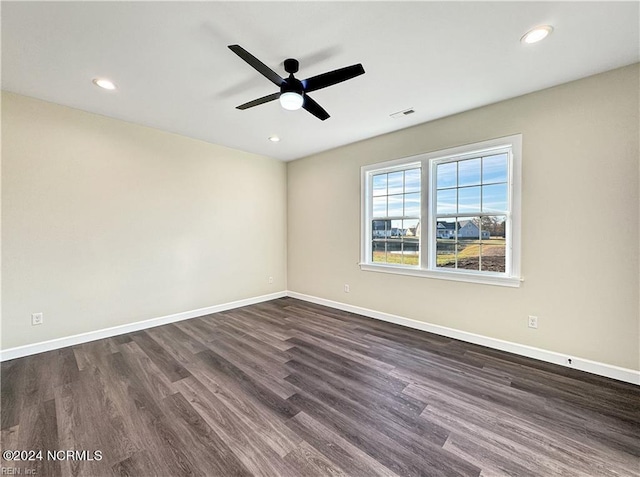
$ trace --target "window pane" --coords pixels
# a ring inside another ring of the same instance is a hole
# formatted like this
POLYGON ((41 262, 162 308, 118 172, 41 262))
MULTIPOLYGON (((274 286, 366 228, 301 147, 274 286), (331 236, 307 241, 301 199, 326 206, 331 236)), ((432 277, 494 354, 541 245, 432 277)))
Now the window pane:
POLYGON ((456 213, 457 204, 456 199, 456 189, 448 189, 444 190, 437 190, 437 203, 436 208, 438 214, 451 214, 456 213))
POLYGON ((487 217, 482 217, 483 241, 486 237, 483 234, 488 233, 490 240, 496 240, 500 239, 503 243, 506 236, 506 216, 489 216, 487 217))
POLYGON ((388 235, 390 227, 390 221, 386 220, 372 220, 372 237, 375 239, 382 238, 386 238, 388 235))
POLYGON ((373 203, 373 217, 383 217, 387 216, 387 199, 386 195, 381 197, 375 197, 372 199, 373 203))
POLYGON ((482 212, 505 212, 507 209, 507 205, 508 191, 506 182, 501 184, 497 184, 482 186, 482 212))
POLYGON ((471 240, 461 239, 457 245, 457 269, 479 270, 480 243, 476 240, 471 240))
POLYGON ((403 193, 403 180, 404 172, 401 171, 388 174, 388 183, 387 181, 388 190, 387 194, 391 195, 392 194, 399 194, 403 193))
POLYGON ((403 220, 403 229, 405 238, 408 237, 419 237, 420 233, 419 220, 415 219, 411 219, 409 220, 403 220))
POLYGON ((388 196, 388 217, 403 216, 403 196, 401 193, 400 195, 388 196))
POLYGON ((386 259, 387 263, 396 264, 402 264, 402 240, 388 240, 386 246, 387 244, 387 254, 386 259))
POLYGON ((456 236, 456 228, 455 226, 456 222, 456 218, 450 218, 446 219, 441 219, 436 222, 436 239, 448 239, 453 240, 456 236))
POLYGON ((473 159, 461 161, 458 162, 458 187, 480 184, 481 180, 481 159, 473 159))
POLYGON ((418 169, 413 169, 405 171, 404 185, 405 189, 404 188, 405 193, 416 192, 420 192, 421 171, 418 167, 418 169))
POLYGON ((503 240, 497 240, 493 241, 484 241, 481 246, 481 271, 487 271, 504 273, 506 269, 506 248, 503 240))
POLYGON ((417 238, 405 238, 403 242, 403 248, 402 263, 405 265, 415 266, 419 265, 419 242, 417 238))
POLYGON ((381 240, 374 240, 372 243, 372 261, 375 262, 382 262, 382 263, 386 262, 386 242, 381 240))
POLYGON ((438 240, 436 243, 436 266, 446 268, 455 268, 456 262, 455 251, 456 253, 456 245, 454 241, 438 240))
POLYGON ((439 189, 457 186, 457 162, 449 162, 451 163, 437 164, 437 189, 439 189))
POLYGON ((394 238, 398 238, 402 237, 403 233, 402 226, 402 220, 392 220, 391 223, 390 237, 394 238))
POLYGON ((480 212, 480 197, 481 187, 467 187, 458 189, 458 213, 469 213, 480 212))
POLYGON ((404 216, 420 216, 420 193, 413 193, 411 194, 405 194, 404 201, 404 216))
POLYGON ((457 231, 458 239, 473 239, 478 240, 480 237, 480 217, 470 219, 462 218, 458 220, 457 231))
POLYGON ((508 173, 507 154, 501 154, 492 156, 484 157, 482 161, 482 182, 484 183, 507 182, 508 173))
POLYGON ((373 196, 387 195, 387 174, 381 174, 373 176, 373 196))

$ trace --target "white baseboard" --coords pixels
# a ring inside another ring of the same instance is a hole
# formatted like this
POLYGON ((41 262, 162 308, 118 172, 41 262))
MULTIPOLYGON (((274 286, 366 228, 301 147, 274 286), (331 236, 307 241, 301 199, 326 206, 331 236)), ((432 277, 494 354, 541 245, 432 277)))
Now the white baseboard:
POLYGON ((287 296, 285 291, 240 300, 160 317, 117 326, 37 343, 23 346, 0 350, 0 362, 75 345, 137 331, 215 313, 280 298, 287 296))
POLYGON ((329 307, 416 329, 507 352, 547 362, 630 383, 640 385, 640 371, 615 366, 578 357, 484 336, 424 322, 356 306, 303 294, 287 290, 287 296, 329 307), (570 357, 572 364, 567 364, 570 357))

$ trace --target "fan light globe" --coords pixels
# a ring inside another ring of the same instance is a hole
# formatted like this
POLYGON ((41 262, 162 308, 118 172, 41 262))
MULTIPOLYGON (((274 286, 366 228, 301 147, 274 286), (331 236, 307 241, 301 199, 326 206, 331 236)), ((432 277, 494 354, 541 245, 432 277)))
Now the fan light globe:
POLYGON ((303 105, 304 100, 302 95, 294 92, 285 92, 280 95, 279 99, 281 104, 284 109, 289 110, 296 110, 300 109, 303 105))

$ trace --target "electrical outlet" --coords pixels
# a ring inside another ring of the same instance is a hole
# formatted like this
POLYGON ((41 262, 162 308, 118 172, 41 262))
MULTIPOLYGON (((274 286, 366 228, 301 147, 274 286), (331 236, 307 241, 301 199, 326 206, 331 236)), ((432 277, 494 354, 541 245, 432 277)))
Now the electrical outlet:
POLYGON ((350 293, 350 286, 347 284, 345 284, 344 287, 344 292, 346 293, 350 293))
POLYGON ((43 313, 39 312, 41 313, 33 313, 31 316, 32 325, 39 325, 43 324, 43 313))
POLYGON ((528 327, 530 328, 537 329, 538 327, 538 317, 536 316, 529 315, 528 318, 528 327))
POLYGON ((269 277, 268 279, 268 283, 271 284, 275 283, 274 282, 274 278, 273 277, 269 277))

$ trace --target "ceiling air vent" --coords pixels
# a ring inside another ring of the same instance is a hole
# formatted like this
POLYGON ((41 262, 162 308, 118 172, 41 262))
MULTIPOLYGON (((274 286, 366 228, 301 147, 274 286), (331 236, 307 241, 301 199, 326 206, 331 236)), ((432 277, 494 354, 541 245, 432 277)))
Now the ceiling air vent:
POLYGON ((395 119, 401 118, 412 114, 416 112, 413 108, 409 108, 392 114, 390 116, 395 119))

